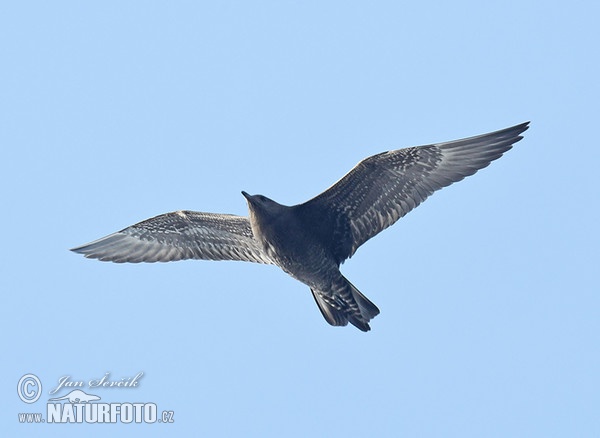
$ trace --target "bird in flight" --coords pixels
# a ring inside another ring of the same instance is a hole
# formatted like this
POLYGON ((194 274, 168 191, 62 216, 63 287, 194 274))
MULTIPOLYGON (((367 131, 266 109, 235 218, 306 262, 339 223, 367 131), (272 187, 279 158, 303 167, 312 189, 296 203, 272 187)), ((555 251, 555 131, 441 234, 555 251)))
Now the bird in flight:
POLYGON ((282 205, 262 195, 252 195, 242 192, 247 201, 250 217, 190 211, 180 211, 159 215, 87 244, 71 249, 89 258, 120 263, 163 262, 188 259, 244 261, 276 265, 291 276, 308 286, 324 318, 332 326, 345 326, 348 322, 365 332, 370 330, 369 321, 379 314, 379 309, 342 275, 339 268, 365 242, 400 219, 436 191, 475 173, 500 157, 522 138, 521 134, 528 129, 529 121, 506 129, 460 140, 394 150, 371 156, 358 163, 350 172, 324 192, 304 203, 292 206, 282 205))

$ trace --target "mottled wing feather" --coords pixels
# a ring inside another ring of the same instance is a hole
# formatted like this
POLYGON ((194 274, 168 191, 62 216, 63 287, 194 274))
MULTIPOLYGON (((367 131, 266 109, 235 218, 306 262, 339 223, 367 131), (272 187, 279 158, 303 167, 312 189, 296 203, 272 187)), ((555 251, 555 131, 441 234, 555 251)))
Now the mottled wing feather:
POLYGON ((435 191, 460 180, 487 166, 509 149, 523 137, 519 136, 528 128, 528 122, 513 127, 487 134, 455 141, 389 151, 364 159, 338 182, 321 194, 301 206, 304 216, 322 218, 325 212, 333 228, 332 244, 335 256, 340 262, 353 255, 360 245, 394 223, 417 206, 435 191))
POLYGON ((185 211, 178 211, 157 216, 141 222, 88 244, 72 249, 72 251, 82 254, 89 258, 94 258, 104 261, 137 263, 142 262, 163 262, 187 259, 222 260, 236 260, 270 264, 272 262, 260 248, 254 238, 248 218, 232 215, 185 211))

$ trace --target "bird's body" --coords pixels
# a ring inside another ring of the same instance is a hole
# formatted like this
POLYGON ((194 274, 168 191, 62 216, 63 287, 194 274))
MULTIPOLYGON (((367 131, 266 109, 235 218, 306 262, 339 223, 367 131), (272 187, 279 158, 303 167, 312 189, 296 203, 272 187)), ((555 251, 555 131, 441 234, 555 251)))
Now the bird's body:
POLYGON ((188 259, 237 260, 274 264, 309 287, 325 319, 332 325, 345 325, 349 322, 365 332, 369 330, 369 322, 380 310, 355 288, 338 270, 342 262, 352 256, 360 245, 396 221, 417 206, 435 191, 474 173, 499 157, 523 137, 519 135, 527 129, 528 122, 501 131, 461 140, 385 152, 365 159, 329 189, 305 203, 287 207, 261 195, 252 195, 242 192, 248 201, 249 218, 230 215, 183 211, 165 214, 147 220, 73 250, 88 257, 117 262, 149 262, 188 259))
POLYGON ((348 321, 363 331, 369 330, 368 321, 379 313, 378 308, 343 277, 339 269, 340 264, 333 255, 335 251, 332 246, 333 226, 321 217, 315 218, 310 213, 310 209, 303 204, 294 206, 284 206, 261 195, 252 196, 242 191, 248 201, 251 227, 255 239, 270 259, 289 275, 310 287, 316 302, 326 320, 333 325, 345 325, 348 321))
POLYGON ((262 249, 271 260, 288 274, 310 286, 312 282, 316 281, 315 274, 323 270, 327 270, 335 265, 324 243, 318 237, 310 225, 305 223, 296 213, 298 207, 283 206, 261 195, 253 196, 243 193, 248 201, 250 214, 250 222, 253 234, 262 249))

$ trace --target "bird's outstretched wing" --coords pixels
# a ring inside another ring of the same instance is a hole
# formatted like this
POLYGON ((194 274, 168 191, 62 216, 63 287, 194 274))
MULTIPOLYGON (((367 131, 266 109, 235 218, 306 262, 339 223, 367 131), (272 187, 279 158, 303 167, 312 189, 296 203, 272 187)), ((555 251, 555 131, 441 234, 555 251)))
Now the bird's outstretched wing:
POLYGON ((329 222, 332 231, 331 242, 334 255, 340 263, 353 255, 360 245, 394 223, 416 207, 435 191, 473 174, 501 156, 523 137, 519 135, 527 130, 529 122, 491 133, 455 141, 401 149, 382 153, 364 159, 339 181, 320 195, 298 206, 303 217, 315 219, 320 223, 329 222))
POLYGON ((235 260, 271 264, 271 260, 260 248, 254 238, 248 218, 232 215, 185 211, 178 211, 157 216, 141 222, 88 244, 71 249, 85 257, 121 263, 126 262, 134 263, 143 262, 163 262, 187 259, 222 260, 235 260))

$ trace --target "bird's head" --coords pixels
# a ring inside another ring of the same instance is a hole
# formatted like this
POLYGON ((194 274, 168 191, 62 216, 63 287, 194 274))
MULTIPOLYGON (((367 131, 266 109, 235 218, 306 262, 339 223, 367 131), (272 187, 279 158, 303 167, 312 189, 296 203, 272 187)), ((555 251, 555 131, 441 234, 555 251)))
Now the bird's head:
POLYGON ((270 222, 282 213, 286 208, 286 207, 262 195, 250 195, 246 192, 242 190, 242 195, 247 199, 251 220, 253 221, 257 220, 261 222, 270 222))
POLYGON ((258 210, 267 212, 276 210, 278 206, 281 207, 281 205, 267 197, 262 195, 251 195, 244 191, 241 191, 242 195, 246 198, 250 209, 258 210))

